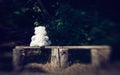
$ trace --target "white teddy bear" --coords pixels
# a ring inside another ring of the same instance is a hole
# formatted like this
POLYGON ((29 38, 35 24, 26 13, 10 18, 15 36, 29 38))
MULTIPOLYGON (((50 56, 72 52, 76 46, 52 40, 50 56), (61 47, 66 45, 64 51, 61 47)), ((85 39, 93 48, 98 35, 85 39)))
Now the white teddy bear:
POLYGON ((46 28, 43 26, 38 26, 40 27, 35 27, 34 31, 35 30, 34 34, 36 34, 32 36, 31 40, 32 40, 30 44, 30 46, 40 46, 38 47, 49 45, 51 44, 51 41, 50 41, 48 36, 47 35, 46 28))

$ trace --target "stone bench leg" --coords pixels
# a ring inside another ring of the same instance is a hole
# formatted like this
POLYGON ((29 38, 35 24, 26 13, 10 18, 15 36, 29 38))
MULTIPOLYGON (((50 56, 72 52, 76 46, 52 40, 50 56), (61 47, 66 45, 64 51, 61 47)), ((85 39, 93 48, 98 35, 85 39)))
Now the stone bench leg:
POLYGON ((67 67, 68 67, 68 50, 66 49, 62 49, 61 47, 60 52, 60 67, 63 69, 67 67))
POLYGON ((55 67, 53 68, 60 67, 59 63, 60 64, 58 53, 58 48, 53 48, 51 52, 51 66, 55 67))
POLYGON ((18 71, 22 69, 23 65, 22 62, 23 64, 22 58, 23 60, 22 56, 22 52, 20 51, 24 50, 19 48, 14 48, 13 51, 13 67, 15 71, 18 71))
POLYGON ((55 68, 63 68, 67 67, 68 63, 67 65, 68 61, 68 50, 60 48, 56 48, 52 49, 52 50, 51 54, 52 52, 51 57, 51 65, 55 68))
POLYGON ((102 49, 93 49, 91 50, 92 58, 92 65, 95 66, 101 66, 109 62, 110 56, 110 51, 112 50, 108 49, 104 49, 100 48, 102 49))

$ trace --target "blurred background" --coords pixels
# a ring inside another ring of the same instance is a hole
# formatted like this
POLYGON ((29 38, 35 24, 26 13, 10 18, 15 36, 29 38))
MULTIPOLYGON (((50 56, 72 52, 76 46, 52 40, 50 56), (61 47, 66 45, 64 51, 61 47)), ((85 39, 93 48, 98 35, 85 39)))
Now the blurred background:
POLYGON ((72 46, 91 45, 109 45, 112 47, 111 58, 111 63, 114 62, 119 62, 120 60, 120 45, 119 47, 120 41, 120 13, 119 9, 120 9, 119 1, 117 0, 0 0, 0 70, 3 71, 12 71, 13 67, 12 66, 12 50, 15 46, 20 45, 25 45, 23 46, 29 45, 30 41, 31 41, 31 37, 34 33, 34 27, 37 26, 45 26, 47 29, 48 35, 52 43, 51 45, 58 45, 62 46, 63 45, 68 46, 68 45, 72 46))

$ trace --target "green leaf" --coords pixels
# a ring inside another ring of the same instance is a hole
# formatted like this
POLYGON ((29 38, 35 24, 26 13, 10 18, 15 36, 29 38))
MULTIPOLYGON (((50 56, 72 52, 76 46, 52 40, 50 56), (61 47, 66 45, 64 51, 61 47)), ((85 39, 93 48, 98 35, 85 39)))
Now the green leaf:
POLYGON ((39 26, 41 24, 37 21, 35 21, 34 24, 35 26, 39 26))
POLYGON ((30 9, 28 8, 21 8, 21 11, 24 13, 30 9))
POLYGON ((15 11, 14 14, 19 15, 22 13, 19 11, 15 11))

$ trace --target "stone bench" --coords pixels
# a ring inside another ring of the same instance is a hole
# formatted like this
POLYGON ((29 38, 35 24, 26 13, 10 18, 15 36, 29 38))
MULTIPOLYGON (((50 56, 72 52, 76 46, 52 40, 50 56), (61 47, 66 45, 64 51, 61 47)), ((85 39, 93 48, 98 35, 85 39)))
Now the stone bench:
MULTIPOLYGON (((111 51, 111 47, 109 46, 43 46, 45 47, 41 47, 43 49, 50 49, 51 51, 51 65, 54 67, 60 68, 64 68, 68 66, 68 51, 69 49, 76 50, 80 50, 82 49, 87 50, 89 49, 91 53, 91 62, 93 66, 99 66, 108 62, 109 62, 110 53, 111 51)), ((22 67, 24 66, 21 64, 22 60, 23 59, 25 54, 24 52, 28 50, 33 50, 33 51, 37 49, 41 49, 40 48, 40 47, 36 47, 24 46, 16 46, 13 50, 13 65, 15 70, 18 70, 22 67)))

